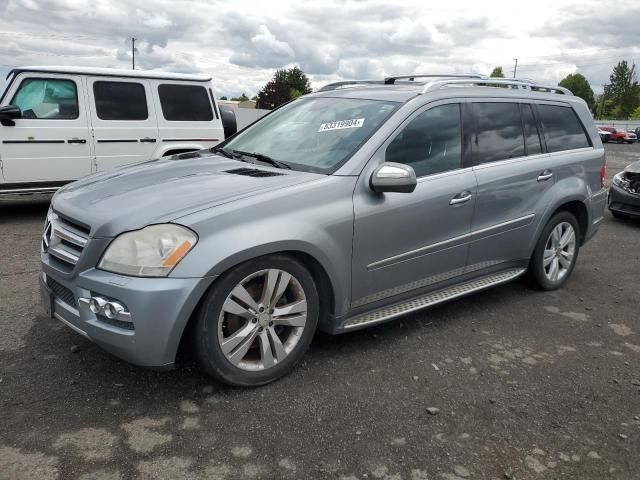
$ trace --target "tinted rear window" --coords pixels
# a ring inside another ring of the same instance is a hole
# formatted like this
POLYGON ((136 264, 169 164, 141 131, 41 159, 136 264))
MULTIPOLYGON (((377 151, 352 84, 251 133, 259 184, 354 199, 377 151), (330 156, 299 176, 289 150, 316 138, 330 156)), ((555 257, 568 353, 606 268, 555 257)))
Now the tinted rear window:
POLYGON ((96 107, 96 112, 99 119, 104 120, 146 120, 148 117, 148 110, 144 85, 138 83, 98 81, 93 84, 93 88, 96 107))
POLYGON ((162 110, 164 118, 169 121, 210 121, 214 118, 209 97, 205 88, 200 86, 171 84, 163 84, 158 87, 158 91, 162 110))
POLYGON ((524 156, 525 152, 522 126, 519 107, 517 103, 477 103, 473 105, 476 122, 476 133, 473 139, 474 156, 477 163, 485 163, 524 156))
POLYGON ((544 133, 549 153, 587 147, 589 147, 590 143, 582 125, 573 109, 570 107, 551 105, 538 105, 539 116, 544 129, 544 133))

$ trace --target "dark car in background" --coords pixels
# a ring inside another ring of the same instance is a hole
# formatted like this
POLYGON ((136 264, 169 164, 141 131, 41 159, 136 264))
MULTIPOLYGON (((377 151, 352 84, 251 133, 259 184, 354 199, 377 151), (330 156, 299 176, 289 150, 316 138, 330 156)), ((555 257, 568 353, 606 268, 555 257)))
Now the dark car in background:
POLYGON ((608 196, 608 208, 615 217, 640 217, 640 161, 636 161, 625 168, 625 170, 615 175, 608 196))

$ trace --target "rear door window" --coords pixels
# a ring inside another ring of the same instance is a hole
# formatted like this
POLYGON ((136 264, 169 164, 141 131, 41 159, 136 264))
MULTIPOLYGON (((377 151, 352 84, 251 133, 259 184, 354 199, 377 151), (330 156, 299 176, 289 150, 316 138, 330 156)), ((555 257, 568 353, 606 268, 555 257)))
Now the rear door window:
POLYGON ((542 104, 537 106, 540 119, 543 126, 547 147, 549 152, 555 152, 588 147, 592 146, 582 125, 576 114, 572 108, 567 106, 551 105, 544 105, 542 104))
POLYGON ((530 104, 521 104, 522 119, 527 150, 527 155, 534 155, 542 153, 542 148, 541 141, 534 115, 530 104))
POLYGON ((23 80, 18 90, 12 99, 11 104, 19 107, 22 112, 22 118, 31 119, 70 120, 78 118, 79 114, 78 100, 76 84, 72 80, 48 78, 28 78, 23 80))
POLYGON ((145 89, 143 85, 139 83, 104 81, 98 81, 93 84, 93 88, 96 107, 96 112, 99 119, 104 120, 146 120, 148 117, 148 110, 145 89))
POLYGON ((212 121, 213 115, 211 104, 207 90, 203 87, 195 85, 167 84, 163 84, 158 87, 160 102, 164 118, 169 121, 212 121))
POLYGON ((472 140, 475 161, 479 164, 520 157, 525 155, 524 139, 519 107, 517 103, 500 102, 502 103, 477 103, 473 104, 476 127, 476 131, 472 140))

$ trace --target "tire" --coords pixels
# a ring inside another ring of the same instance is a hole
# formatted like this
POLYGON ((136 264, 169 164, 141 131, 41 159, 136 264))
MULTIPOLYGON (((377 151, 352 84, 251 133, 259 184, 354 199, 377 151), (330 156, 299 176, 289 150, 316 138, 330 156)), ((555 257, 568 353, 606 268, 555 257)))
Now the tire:
POLYGON ((206 294, 196 315, 196 324, 194 329, 195 355, 200 366, 214 379, 233 386, 254 387, 272 382, 287 374, 299 363, 312 341, 318 322, 320 306, 318 289, 311 274, 303 264, 292 258, 280 255, 271 255, 248 261, 231 269, 220 277, 206 294), (280 293, 282 284, 285 289, 280 293))
POLYGON ((618 144, 622 144, 623 143, 623 139, 622 138, 618 138, 617 141, 618 144))
POLYGON ((567 211, 561 211, 551 218, 542 232, 530 261, 529 268, 529 275, 535 286, 543 290, 554 290, 560 288, 570 276, 575 266, 578 257, 580 242, 580 232, 577 220, 574 215, 567 211), (570 228, 573 232, 573 238, 567 237, 567 244, 563 247, 561 242, 564 238, 564 233, 568 233, 570 228), (557 275, 553 274, 554 264, 557 270, 557 275), (553 251, 550 262, 549 261, 551 251, 553 251), (551 237, 555 230, 556 236, 551 237))

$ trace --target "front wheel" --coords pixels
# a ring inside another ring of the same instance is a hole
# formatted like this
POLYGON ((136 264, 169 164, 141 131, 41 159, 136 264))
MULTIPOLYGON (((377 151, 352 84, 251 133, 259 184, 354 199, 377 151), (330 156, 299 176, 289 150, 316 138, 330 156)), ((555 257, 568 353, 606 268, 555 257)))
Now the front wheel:
POLYGON ((579 249, 579 228, 575 217, 569 212, 563 210, 550 219, 542 233, 530 261, 529 269, 532 280, 538 287, 544 290, 555 290, 564 284, 572 273, 577 260, 579 249))
POLYGON ((198 312, 195 333, 196 357, 201 367, 215 379, 234 386, 257 386, 266 384, 283 376, 295 367, 309 347, 317 326, 319 314, 319 294, 312 276, 303 264, 292 258, 278 255, 271 255, 248 261, 230 270, 221 277, 207 294, 198 312))

